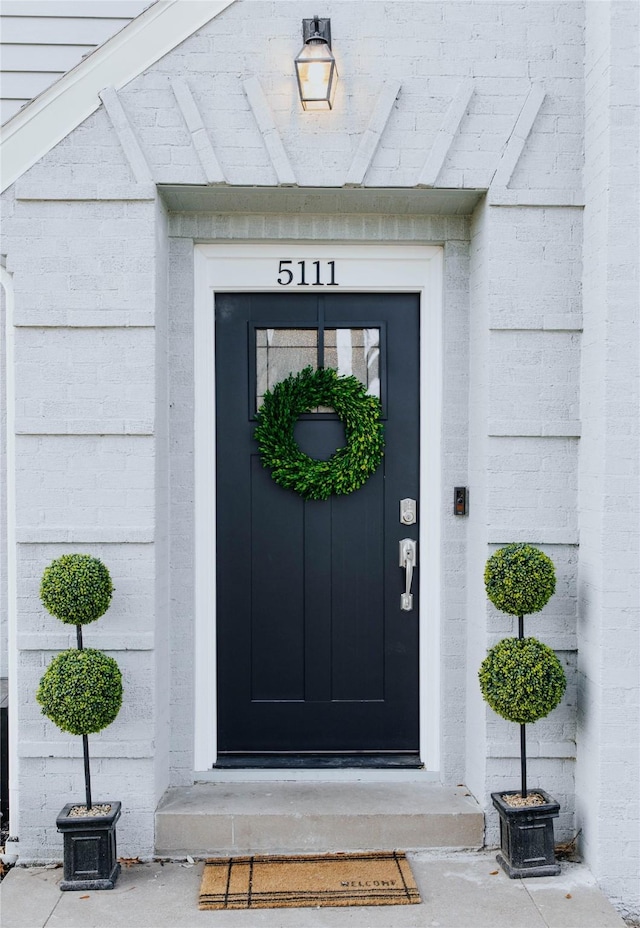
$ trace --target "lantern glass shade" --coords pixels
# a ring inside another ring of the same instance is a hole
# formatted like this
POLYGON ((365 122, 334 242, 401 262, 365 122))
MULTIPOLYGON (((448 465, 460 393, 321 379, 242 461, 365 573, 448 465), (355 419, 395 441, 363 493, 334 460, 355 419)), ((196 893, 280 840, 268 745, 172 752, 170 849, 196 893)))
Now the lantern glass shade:
POLYGON ((305 110, 332 110, 337 80, 337 72, 335 59, 328 44, 322 39, 315 38, 310 40, 305 44, 295 60, 296 73, 301 102, 305 110))

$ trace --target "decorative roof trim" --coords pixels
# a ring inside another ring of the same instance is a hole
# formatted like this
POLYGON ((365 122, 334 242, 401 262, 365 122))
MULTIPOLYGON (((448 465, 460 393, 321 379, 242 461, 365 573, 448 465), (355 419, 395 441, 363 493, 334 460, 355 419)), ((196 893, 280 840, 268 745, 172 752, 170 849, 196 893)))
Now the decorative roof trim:
POLYGON ((257 77, 254 76, 244 81, 243 87, 256 122, 263 139, 264 144, 269 156, 279 184, 284 185, 296 185, 296 178, 275 123, 271 109, 257 77))
POLYGON ((12 117, 3 127, 0 145, 0 158, 3 192, 101 105, 99 94, 106 86, 119 90, 204 25, 225 10, 235 0, 159 0, 155 3, 12 117))
POLYGON ((461 84, 456 95, 451 102, 423 168, 418 181, 418 186, 435 187, 440 173, 445 163, 449 151, 467 111, 474 92, 474 84, 472 79, 464 79, 461 84))
POLYGON ((112 86, 102 90, 99 94, 100 99, 104 106, 117 135, 122 149, 138 184, 153 184, 153 176, 142 150, 116 91, 112 86))
POLYGON ((399 81, 392 80, 383 83, 382 89, 373 108, 368 126, 361 138, 345 180, 347 186, 360 185, 364 183, 366 173, 370 166, 401 90, 401 85, 399 81))

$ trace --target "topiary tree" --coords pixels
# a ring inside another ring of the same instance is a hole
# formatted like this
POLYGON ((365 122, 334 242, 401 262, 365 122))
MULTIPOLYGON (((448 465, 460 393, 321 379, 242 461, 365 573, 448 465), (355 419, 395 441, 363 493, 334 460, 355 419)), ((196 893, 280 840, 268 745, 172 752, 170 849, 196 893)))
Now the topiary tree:
POLYGON ((36 697, 42 708, 42 712, 62 730, 83 738, 85 784, 87 809, 92 809, 88 735, 102 730, 114 721, 122 704, 122 676, 116 661, 99 650, 83 647, 82 625, 92 622, 104 614, 110 605, 113 589, 109 571, 101 561, 87 554, 64 555, 50 564, 44 571, 40 589, 40 598, 46 609, 62 621, 76 626, 77 648, 62 652, 51 661, 40 682, 36 697))
POLYGON ((520 724, 521 772, 521 794, 524 799, 527 795, 526 768, 526 725, 546 716, 559 704, 566 688, 566 679, 563 668, 553 650, 536 639, 524 636, 524 615, 541 611, 555 591, 555 568, 550 558, 538 549, 526 544, 510 544, 496 551, 487 561, 484 577, 487 594, 491 602, 500 610, 518 616, 518 638, 504 638, 489 651, 479 670, 479 678, 482 695, 494 711, 506 719, 520 724))

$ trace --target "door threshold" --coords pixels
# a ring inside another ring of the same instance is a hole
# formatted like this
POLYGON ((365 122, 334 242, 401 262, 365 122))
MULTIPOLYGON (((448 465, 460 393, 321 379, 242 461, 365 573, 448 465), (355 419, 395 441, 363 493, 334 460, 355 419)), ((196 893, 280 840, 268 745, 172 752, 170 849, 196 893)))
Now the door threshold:
POLYGON ((266 769, 421 769, 423 766, 418 753, 408 752, 396 753, 363 753, 349 754, 345 753, 333 754, 328 753, 306 754, 276 754, 272 753, 248 754, 235 753, 231 754, 219 754, 213 769, 245 769, 249 770, 266 769))

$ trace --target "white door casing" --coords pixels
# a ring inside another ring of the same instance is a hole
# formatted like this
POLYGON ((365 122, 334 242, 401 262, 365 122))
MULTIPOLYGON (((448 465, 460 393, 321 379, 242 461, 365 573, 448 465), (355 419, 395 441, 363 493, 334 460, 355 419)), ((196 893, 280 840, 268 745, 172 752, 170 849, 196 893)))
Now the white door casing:
POLYGON ((420 611, 420 755, 427 771, 436 772, 439 768, 440 718, 440 606, 442 351, 442 278, 443 250, 441 246, 396 244, 264 243, 232 243, 195 245, 194 358, 195 409, 194 413, 195 507, 195 663, 194 771, 209 771, 216 760, 216 621, 215 374, 215 351, 214 297, 216 292, 243 291, 288 293, 300 291, 300 286, 329 286, 342 292, 418 292, 420 296, 420 369, 421 373, 420 430, 419 567, 422 593, 420 611))

